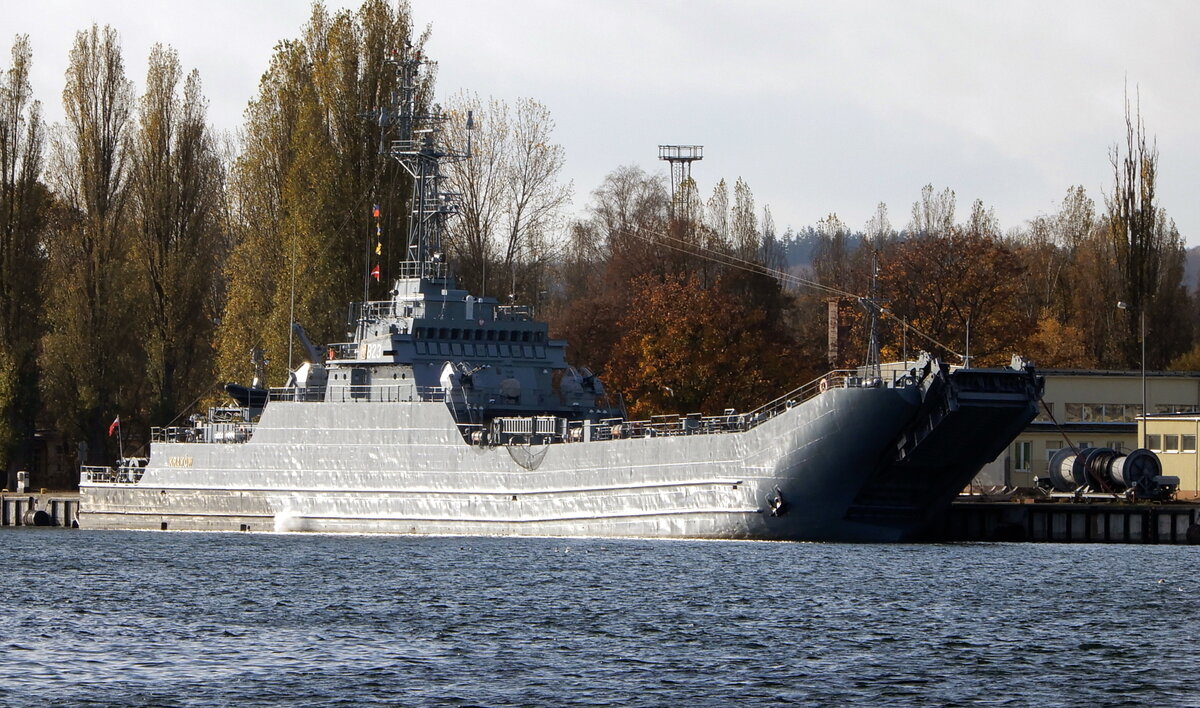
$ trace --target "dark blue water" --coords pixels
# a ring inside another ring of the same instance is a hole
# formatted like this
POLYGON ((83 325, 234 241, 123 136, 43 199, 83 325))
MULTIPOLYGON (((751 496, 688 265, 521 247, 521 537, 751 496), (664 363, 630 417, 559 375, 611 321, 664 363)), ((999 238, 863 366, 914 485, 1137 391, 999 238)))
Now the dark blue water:
POLYGON ((796 704, 1200 705, 1200 581, 1196 574, 1200 548, 991 544, 926 546, 870 546, 822 544, 99 532, 28 529, 0 533, 7 550, 0 560, 0 705, 663 705, 796 704))

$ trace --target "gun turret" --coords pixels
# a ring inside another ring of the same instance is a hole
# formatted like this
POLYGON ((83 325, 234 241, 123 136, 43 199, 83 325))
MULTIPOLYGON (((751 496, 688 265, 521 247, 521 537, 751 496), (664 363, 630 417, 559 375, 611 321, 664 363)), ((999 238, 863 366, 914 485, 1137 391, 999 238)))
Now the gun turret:
POLYGON ((297 322, 292 322, 292 329, 294 334, 304 349, 307 353, 310 362, 315 366, 319 366, 323 364, 324 358, 322 352, 312 343, 303 327, 297 322))

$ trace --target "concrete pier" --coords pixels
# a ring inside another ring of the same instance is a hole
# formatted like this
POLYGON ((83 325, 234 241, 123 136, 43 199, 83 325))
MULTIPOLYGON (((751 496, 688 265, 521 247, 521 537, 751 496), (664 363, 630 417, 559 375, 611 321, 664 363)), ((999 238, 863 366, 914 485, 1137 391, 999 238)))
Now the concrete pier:
POLYGON ((63 492, 35 494, 0 492, 0 526, 48 526, 77 528, 80 497, 78 493, 63 492))
POLYGON ((1189 503, 1134 503, 1040 502, 955 502, 947 513, 940 528, 934 532, 934 541, 1010 541, 1084 543, 1200 544, 1200 505, 1189 503))

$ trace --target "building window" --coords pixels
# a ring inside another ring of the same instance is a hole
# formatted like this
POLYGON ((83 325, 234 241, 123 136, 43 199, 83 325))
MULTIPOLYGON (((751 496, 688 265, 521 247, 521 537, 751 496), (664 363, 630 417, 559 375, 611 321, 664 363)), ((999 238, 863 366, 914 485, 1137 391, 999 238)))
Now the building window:
POLYGON ((1147 446, 1151 451, 1159 452, 1162 451, 1161 436, 1157 434, 1146 434, 1147 446))
POLYGON ((1180 448, 1179 445, 1179 434, 1165 434, 1163 437, 1163 448, 1165 452, 1178 452, 1180 448))
POLYGON ((1188 435, 1186 434, 1181 436, 1181 448, 1183 452, 1196 452, 1196 435, 1188 435))
POLYGON ((1032 441, 1018 441, 1014 446, 1014 469, 1026 471, 1030 470, 1030 465, 1032 454, 1032 441))
POLYGON ((1047 463, 1061 448, 1061 443, 1046 441, 1046 447, 1047 463))

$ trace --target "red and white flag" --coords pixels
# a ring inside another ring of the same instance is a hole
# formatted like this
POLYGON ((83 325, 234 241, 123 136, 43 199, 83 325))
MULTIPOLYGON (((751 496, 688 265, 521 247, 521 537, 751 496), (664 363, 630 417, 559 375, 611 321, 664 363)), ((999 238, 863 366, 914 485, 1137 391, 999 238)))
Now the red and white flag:
POLYGON ((380 269, 379 265, 375 265, 371 272, 372 277, 378 282, 380 279, 380 269))
POLYGON ((112 436, 115 430, 119 430, 120 423, 119 414, 110 425, 108 431, 108 436, 112 436))

